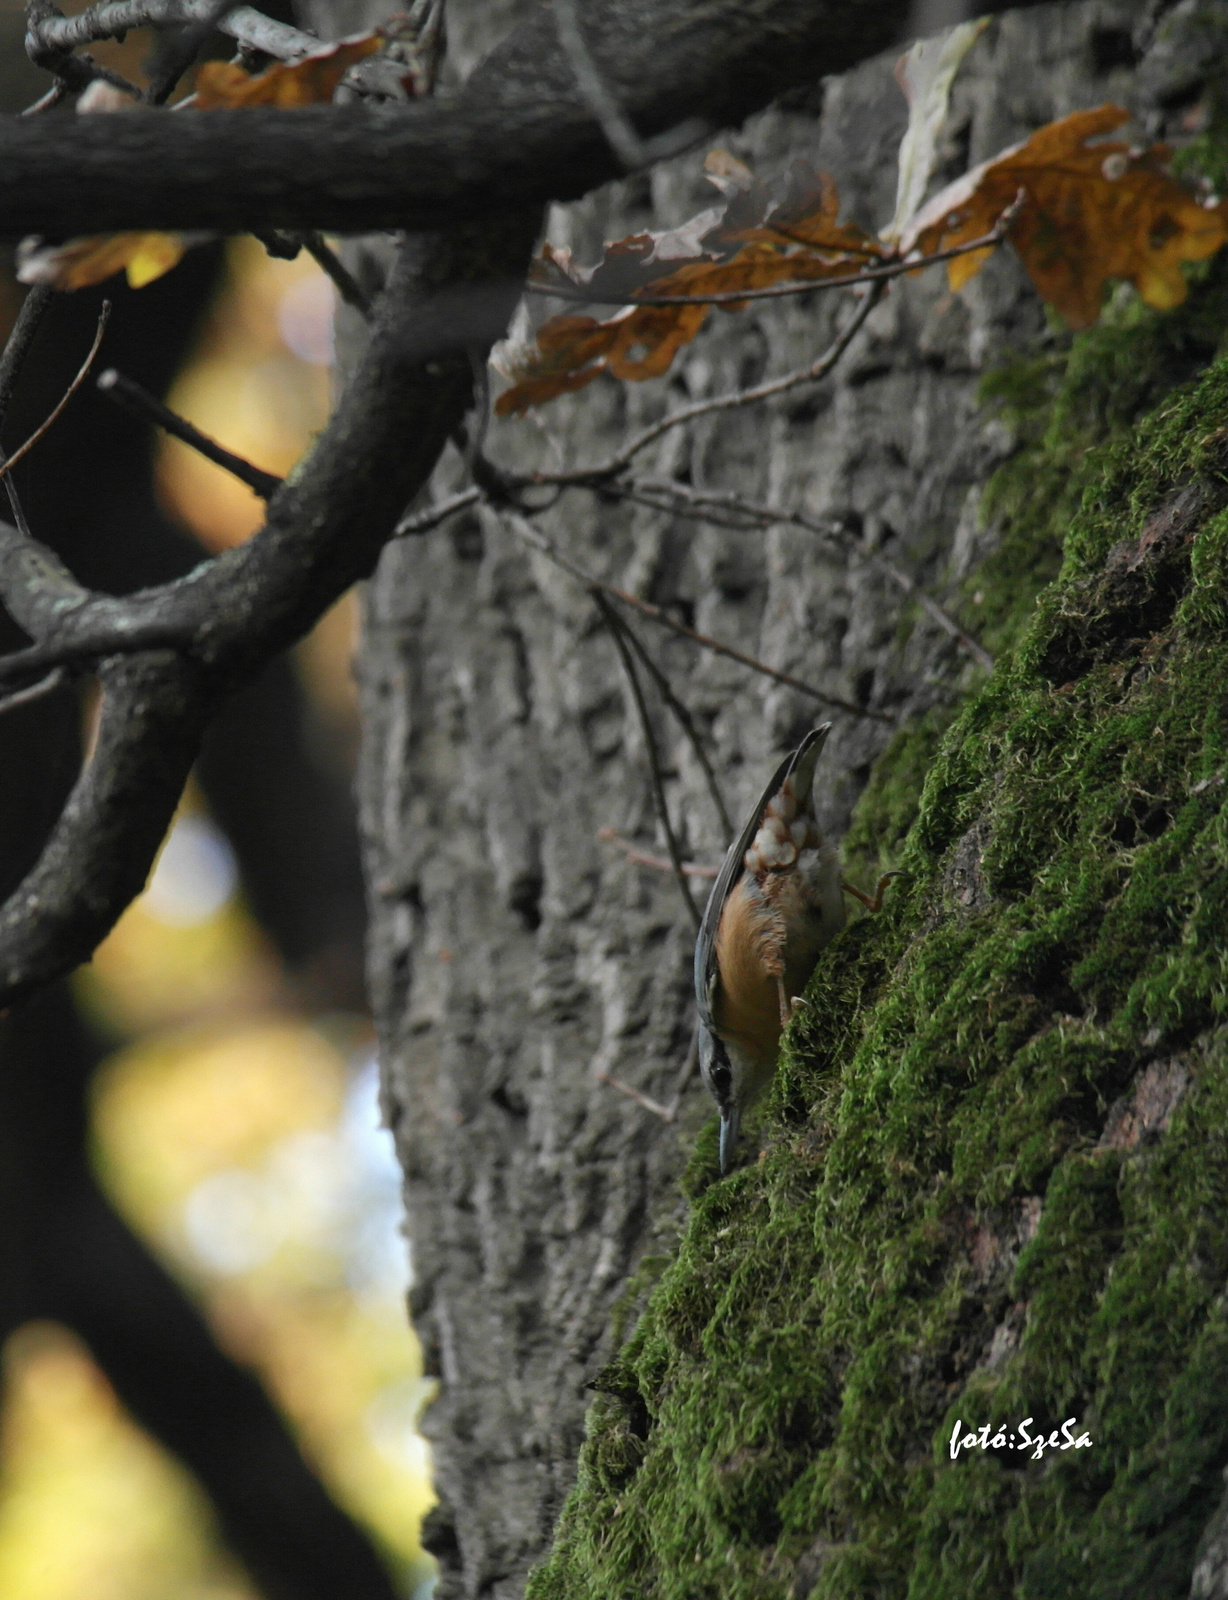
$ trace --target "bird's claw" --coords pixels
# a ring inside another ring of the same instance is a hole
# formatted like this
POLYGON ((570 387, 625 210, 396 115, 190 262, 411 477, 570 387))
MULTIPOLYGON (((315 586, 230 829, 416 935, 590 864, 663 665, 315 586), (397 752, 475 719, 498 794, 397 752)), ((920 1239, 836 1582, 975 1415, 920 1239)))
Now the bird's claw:
POLYGON ((905 875, 902 870, 893 870, 884 874, 879 878, 874 895, 872 897, 846 881, 841 880, 841 886, 844 891, 859 900, 871 914, 877 914, 882 908, 883 898, 886 887, 893 878, 905 875))

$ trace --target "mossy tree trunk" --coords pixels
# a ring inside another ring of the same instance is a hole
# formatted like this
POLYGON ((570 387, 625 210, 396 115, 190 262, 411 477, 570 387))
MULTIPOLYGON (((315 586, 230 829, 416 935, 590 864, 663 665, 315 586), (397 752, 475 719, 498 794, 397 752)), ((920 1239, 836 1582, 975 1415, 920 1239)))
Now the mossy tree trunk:
MULTIPOLYGON (((698 617, 699 625, 897 719, 898 731, 846 718, 833 735, 824 823, 844 831, 850 876, 904 867, 884 914, 852 925, 822 958, 756 1129, 762 1158, 717 1181, 714 1120, 696 1090, 664 1125, 597 1080, 610 1072, 667 1101, 687 1046, 689 935, 673 891, 595 841, 601 824, 652 843, 642 752, 614 664, 580 591, 529 559, 493 517, 444 529, 426 549, 389 551, 367 606, 365 809, 376 912, 372 962, 418 1271, 414 1310, 444 1387, 429 1420, 444 1498, 445 1592, 510 1600, 534 1559, 533 1600, 821 1596, 1226 1595, 1218 1513, 1228 1455, 1228 821, 1228 368, 1214 358, 1228 326, 1228 269, 1204 270, 1186 308, 1161 318, 1119 296, 1100 328, 1074 341, 1046 324, 1018 269, 1003 258, 954 301, 935 274, 904 285, 876 315, 834 386, 810 405, 725 422, 656 468, 857 517, 870 539, 913 566, 1000 655, 988 680, 872 575, 784 531, 761 543, 649 514, 567 502, 550 531, 591 568, 698 617), (947 1446, 956 1420, 978 1440, 952 1462, 947 1446), (555 1529, 594 1388, 575 1489, 555 1529), (1023 1418, 1053 1449, 1013 1449, 1023 1418)), ((1127 3, 1055 8, 996 22, 969 58, 953 101, 947 177, 1056 115, 1114 97, 1133 105, 1146 132, 1181 131, 1225 57, 1222 6, 1181 6, 1167 19, 1127 3)), ((816 147, 855 213, 878 225, 888 213, 902 115, 885 61, 827 86, 826 99, 772 110, 730 144, 767 172, 816 147)), ((812 705, 669 645, 662 655, 745 804, 778 749, 815 719, 812 705)), ((822 301, 719 322, 679 375, 693 395, 796 365, 799 348, 818 350, 833 311, 822 301)), ((693 161, 554 219, 577 245, 696 209, 693 161)), ((590 391, 547 419, 587 459, 669 400, 645 389, 590 391)), ((692 856, 715 858, 722 841, 686 752, 672 743, 671 795, 692 856)), ((511 465, 533 462, 541 441, 529 429, 494 444, 511 465)))

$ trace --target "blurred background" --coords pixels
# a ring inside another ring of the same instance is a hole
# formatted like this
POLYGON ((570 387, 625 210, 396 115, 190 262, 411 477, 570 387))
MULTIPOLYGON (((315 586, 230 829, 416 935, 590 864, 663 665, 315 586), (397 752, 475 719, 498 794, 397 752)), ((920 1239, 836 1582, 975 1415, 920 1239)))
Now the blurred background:
MULTIPOLYGON (((418 1546, 419 1521, 431 1502, 428 1453, 415 1424, 429 1393, 404 1307, 409 1271, 391 1135, 381 1126, 377 1072, 362 986, 363 901, 350 787, 357 724, 351 670, 356 612, 347 598, 299 649, 225 709, 144 895, 77 979, 0 1023, 0 1595, 9 1600, 378 1600, 429 1594, 432 1566, 418 1546)), ((226 445, 276 474, 288 470, 327 418, 333 288, 311 260, 271 260, 253 239, 197 249, 168 277, 136 293, 119 277, 96 290, 55 297, 2 434, 10 452, 45 418, 82 362, 104 294, 115 308, 96 370, 115 365, 226 445)), ((108 404, 88 384, 15 475, 31 528, 88 584, 117 594, 176 575, 259 527, 261 503, 232 478, 108 404)), ((0 888, 6 896, 31 865, 79 766, 90 694, 76 686, 0 718, 0 888)), ((0 110, 20 110, 48 85, 24 60, 20 8, 0 7, 0 110)), ((140 82, 148 36, 96 54, 140 82)), ((0 323, 10 325, 21 295, 6 260, 0 282, 0 323)), ((22 641, 4 618, 2 649, 22 641)))

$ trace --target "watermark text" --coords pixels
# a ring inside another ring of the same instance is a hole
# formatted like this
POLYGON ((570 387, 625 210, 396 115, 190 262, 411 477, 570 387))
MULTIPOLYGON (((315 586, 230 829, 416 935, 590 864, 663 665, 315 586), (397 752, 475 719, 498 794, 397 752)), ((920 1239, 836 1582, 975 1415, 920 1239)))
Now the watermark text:
POLYGON ((1013 1450, 1030 1452, 1030 1459, 1039 1460, 1047 1450, 1066 1450, 1090 1447, 1094 1443, 1089 1433, 1080 1429, 1077 1418, 1069 1418, 1046 1435, 1044 1431, 1031 1432, 1035 1418, 1027 1417, 1010 1429, 1004 1425, 984 1424, 978 1429, 965 1430, 961 1420, 956 1420, 949 1444, 950 1459, 955 1460, 962 1453, 973 1449, 1000 1451, 1013 1450))

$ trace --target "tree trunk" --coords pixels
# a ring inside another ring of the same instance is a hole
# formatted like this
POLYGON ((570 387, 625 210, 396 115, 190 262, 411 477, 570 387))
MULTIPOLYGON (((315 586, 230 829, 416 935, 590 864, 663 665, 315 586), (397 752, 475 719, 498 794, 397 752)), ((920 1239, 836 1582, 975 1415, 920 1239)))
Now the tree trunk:
MULTIPOLYGON (((717 1181, 712 1108, 692 1078, 670 1123, 611 1086, 612 1077, 667 1105, 681 1082, 690 1042, 692 924, 673 881, 597 838, 603 827, 660 854, 642 731, 591 599, 491 513, 461 515, 425 540, 389 547, 368 592, 361 668, 366 732, 360 787, 372 908, 370 971, 414 1253, 413 1317, 442 1387, 424 1422, 436 1450, 441 1595, 511 1600, 550 1547, 597 1388, 577 1489, 535 1596, 1188 1594, 1198 1538, 1218 1498, 1228 1432, 1204 1394, 1228 1376, 1220 1323, 1228 1176, 1212 1103, 1221 1091, 1225 846, 1214 821, 1224 798, 1221 378, 1196 379, 1228 326, 1222 268, 1166 319, 1116 300, 1102 327, 1075 341, 1051 327, 1015 258, 1003 252, 957 297, 937 269, 895 285, 826 384, 665 435, 651 472, 842 518, 1005 656, 991 676, 873 565, 792 528, 748 535, 571 494, 539 524, 580 565, 872 715, 850 716, 631 619, 703 731, 736 818, 799 734, 831 715, 819 809, 857 880, 905 864, 884 916, 856 923, 825 955, 758 1132, 765 1156, 717 1181), (1075 1415, 1095 1443, 1035 1462, 1004 1449, 941 1456, 953 1422, 1057 1425, 1075 1415), (997 406, 977 395, 997 371, 997 406)), ((1149 137, 1186 131, 1222 51, 1222 6, 1147 7, 1124 0, 1010 14, 990 24, 956 79, 942 181, 1069 111, 1117 100, 1149 137)), ((665 384, 594 387, 542 413, 571 462, 598 459, 669 406, 793 368, 821 352, 850 307, 820 293, 716 317, 665 384)), ((768 177, 802 154, 835 175, 847 213, 876 228, 890 216, 905 107, 886 57, 775 107, 719 141, 768 177)), ((679 222, 710 201, 695 153, 551 216, 550 237, 589 260, 602 239, 679 222)), ((715 864, 727 842, 690 749, 657 705, 669 800, 688 857, 715 864)), ((528 421, 494 428, 488 449, 513 469, 541 463, 545 437, 528 421)), ((481 48, 491 16, 460 8, 465 48, 481 48)))

